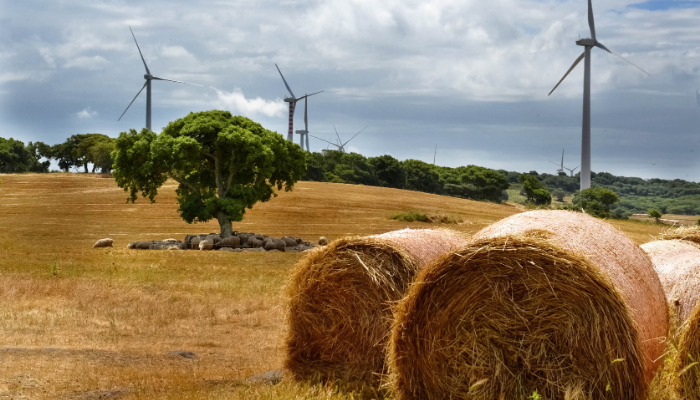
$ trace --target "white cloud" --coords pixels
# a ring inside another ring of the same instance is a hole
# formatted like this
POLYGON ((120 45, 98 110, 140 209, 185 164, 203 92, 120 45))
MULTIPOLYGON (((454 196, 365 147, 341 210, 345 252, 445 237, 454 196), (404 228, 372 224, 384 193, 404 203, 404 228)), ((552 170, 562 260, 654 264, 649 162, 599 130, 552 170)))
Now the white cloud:
POLYGON ((97 111, 92 111, 90 105, 82 110, 76 113, 76 116, 81 119, 90 119, 95 117, 99 114, 98 113, 97 111))
POLYGON ((285 104, 279 99, 271 101, 258 97, 251 99, 247 99, 243 93, 239 88, 235 88, 233 92, 228 92, 211 87, 216 91, 218 98, 214 102, 217 107, 247 116, 263 115, 269 117, 284 115, 286 108, 285 104))
POLYGON ((83 56, 74 58, 67 61, 63 66, 65 68, 74 68, 90 70, 98 70, 103 68, 110 63, 104 58, 100 56, 96 56, 90 57, 83 56))
POLYGON ((7 82, 29 80, 31 77, 31 75, 27 73, 19 72, 6 72, 4 73, 0 73, 0 84, 7 82))

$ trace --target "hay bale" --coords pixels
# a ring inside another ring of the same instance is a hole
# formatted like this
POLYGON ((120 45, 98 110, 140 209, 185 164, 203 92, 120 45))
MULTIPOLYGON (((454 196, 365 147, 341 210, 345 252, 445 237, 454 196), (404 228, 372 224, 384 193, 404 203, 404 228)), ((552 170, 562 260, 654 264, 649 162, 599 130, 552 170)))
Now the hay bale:
POLYGON ((665 374, 670 381, 662 384, 667 391, 669 382, 681 398, 691 400, 700 400, 700 367, 693 363, 699 360, 700 350, 700 305, 698 301, 700 297, 700 248, 697 243, 681 240, 663 240, 644 244, 640 247, 649 255, 660 278, 670 308, 670 325, 669 338, 677 350, 671 354, 671 362, 665 368, 665 374))
POLYGON ((268 251, 274 250, 285 251, 286 244, 284 240, 272 238, 268 238, 264 245, 264 249, 268 251))
POLYGON ((112 247, 113 243, 113 239, 109 238, 104 238, 106 239, 101 239, 96 242, 93 246, 93 248, 97 248, 112 247))
POLYGON ((647 384, 653 377, 664 349, 663 339, 667 329, 667 309, 661 285, 646 254, 611 225, 584 214, 562 211, 534 211, 511 216, 477 233, 469 244, 420 272, 415 283, 396 309, 389 350, 390 382, 397 400, 416 399, 528 399, 536 390, 543 399, 644 399, 647 384))
POLYGON ((214 240, 211 238, 207 238, 205 239, 200 241, 199 244, 199 250, 213 250, 214 248, 214 240))
POLYGON ((223 239, 218 243, 218 247, 220 248, 227 247, 234 248, 238 248, 240 244, 240 238, 237 236, 230 236, 230 237, 223 239))
POLYGON ((411 230, 407 229, 375 236, 338 239, 326 247, 312 252, 295 266, 286 292, 289 300, 285 367, 296 380, 330 381, 341 380, 352 388, 376 390, 385 371, 385 350, 392 317, 391 306, 403 296, 419 269, 435 259, 467 242, 460 234, 445 230, 411 230))
POLYGON ((681 226, 683 227, 671 228, 663 232, 659 236, 659 240, 683 240, 695 243, 700 245, 700 226, 681 226))

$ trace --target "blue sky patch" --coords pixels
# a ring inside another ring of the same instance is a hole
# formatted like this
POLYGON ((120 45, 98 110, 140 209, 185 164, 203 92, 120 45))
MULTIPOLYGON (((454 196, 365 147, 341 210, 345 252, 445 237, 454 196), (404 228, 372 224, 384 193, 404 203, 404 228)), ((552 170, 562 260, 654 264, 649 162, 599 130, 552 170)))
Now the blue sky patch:
POLYGON ((672 9, 676 9, 691 8, 700 7, 700 1, 687 1, 665 0, 651 0, 645 2, 633 4, 629 6, 631 7, 653 11, 660 11, 672 9))

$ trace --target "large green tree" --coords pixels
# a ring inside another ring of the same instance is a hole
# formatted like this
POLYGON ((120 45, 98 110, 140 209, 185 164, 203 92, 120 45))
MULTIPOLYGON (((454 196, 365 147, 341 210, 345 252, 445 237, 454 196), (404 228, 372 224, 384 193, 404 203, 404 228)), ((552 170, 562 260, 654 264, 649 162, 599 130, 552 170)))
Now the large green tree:
POLYGON ((619 197, 614 191, 601 187, 594 187, 579 191, 574 197, 573 204, 577 209, 582 209, 587 213, 600 218, 606 218, 610 216, 610 210, 611 206, 619 201, 619 197))
POLYGON ((518 179, 522 185, 522 189, 526 194, 528 202, 538 205, 546 205, 551 204, 552 198, 548 191, 540 182, 535 175, 531 174, 521 174, 518 179))
POLYGON ((159 136, 149 130, 122 132, 117 140, 113 174, 118 185, 131 193, 128 201, 134 202, 139 192, 153 203, 158 190, 169 177, 178 182, 177 197, 180 215, 189 223, 217 218, 224 238, 232 234, 232 221, 241 221, 246 209, 252 208, 255 203, 268 201, 275 193, 275 189, 289 191, 297 181, 303 177, 306 169, 306 153, 297 145, 245 117, 233 116, 228 112, 214 110, 205 112, 192 113, 169 124, 159 136))

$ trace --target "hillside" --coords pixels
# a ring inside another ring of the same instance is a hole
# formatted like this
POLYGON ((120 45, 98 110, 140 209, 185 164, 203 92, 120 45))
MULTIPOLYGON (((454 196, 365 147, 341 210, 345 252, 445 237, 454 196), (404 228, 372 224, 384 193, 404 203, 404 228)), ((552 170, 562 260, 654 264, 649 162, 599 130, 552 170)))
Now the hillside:
MULTIPOLYGON (((279 349, 283 335, 283 289, 289 270, 303 255, 292 253, 249 253, 150 251, 126 250, 126 243, 135 240, 182 238, 187 234, 218 231, 216 222, 188 225, 176 213, 175 184, 169 183, 162 188, 155 205, 142 198, 135 204, 126 204, 126 195, 112 180, 89 174, 0 174, 0 300, 4 306, 0 312, 0 395, 14 394, 31 398, 60 397, 96 398, 107 391, 118 390, 128 398, 178 397, 195 398, 316 397, 312 389, 290 384, 272 387, 240 384, 246 376, 280 367, 282 354, 279 349), (91 249, 93 243, 104 236, 115 239, 115 249, 91 249), (180 349, 198 354, 193 360, 167 354, 180 349)), ((519 206, 487 203, 403 190, 331 183, 301 182, 293 190, 256 207, 233 229, 259 232, 276 236, 293 235, 314 241, 321 235, 331 239, 350 234, 374 234, 407 227, 445 226, 470 234, 497 220, 521 211, 519 206), (387 218, 391 213, 412 209, 460 216, 465 222, 458 225, 435 225, 394 221, 387 218)), ((663 228, 654 225, 625 221, 612 221, 638 243, 647 242, 663 228)), ((330 398, 322 392, 317 397, 330 398)))

